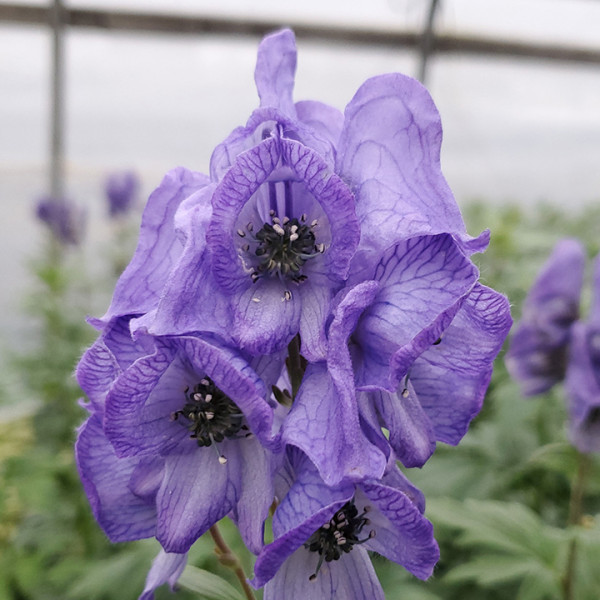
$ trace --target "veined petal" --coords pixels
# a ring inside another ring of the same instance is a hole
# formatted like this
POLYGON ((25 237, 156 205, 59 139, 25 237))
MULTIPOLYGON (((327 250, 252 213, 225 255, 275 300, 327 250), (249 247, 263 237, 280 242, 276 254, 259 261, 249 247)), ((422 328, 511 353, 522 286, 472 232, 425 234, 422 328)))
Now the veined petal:
POLYGON ((246 288, 251 283, 250 276, 241 267, 240 260, 233 239, 236 229, 235 225, 241 209, 276 167, 280 157, 280 146, 278 138, 270 137, 259 144, 238 156, 234 164, 222 179, 213 196, 213 218, 207 234, 207 243, 213 254, 213 267, 217 281, 226 291, 233 292, 246 288))
POLYGON ((295 109, 293 101, 293 93, 296 64, 296 49, 294 33, 290 29, 286 29, 264 37, 258 49, 258 54, 255 72, 255 80, 262 107, 273 107, 278 108, 287 115, 293 117, 295 116, 295 109))
POLYGON ((154 600, 154 592, 156 588, 168 582, 172 590, 187 564, 187 553, 180 554, 172 553, 168 553, 161 549, 159 553, 154 560, 151 568, 147 576, 144 591, 138 600, 154 600))
POLYGON ((345 479, 358 480, 368 477, 380 477, 385 469, 386 457, 378 448, 371 443, 361 429, 351 371, 347 377, 333 377, 327 370, 325 365, 317 363, 308 365, 301 387, 290 412, 284 423, 283 440, 301 449, 317 467, 326 484, 334 485, 345 479))
POLYGON ((338 109, 321 102, 308 100, 296 103, 296 108, 298 120, 312 128, 318 134, 328 141, 333 149, 337 148, 337 145, 341 134, 344 122, 344 116, 338 109))
POLYGON ((384 594, 367 552, 364 548, 356 547, 349 553, 344 555, 338 560, 323 564, 315 580, 308 579, 316 567, 317 555, 304 548, 300 548, 284 562, 273 579, 265 585, 264 600, 281 600, 285 598, 300 598, 307 600, 384 600, 384 594))
MULTIPOLYGON (((255 578, 250 583, 257 588, 262 587, 267 582, 273 578, 285 560, 304 544, 318 528, 328 522, 338 509, 344 505, 345 500, 341 500, 323 508, 298 525, 275 539, 272 543, 265 546, 259 555, 254 567, 255 578)), ((311 576, 312 571, 306 575, 311 576)))
POLYGON ((358 245, 360 234, 359 224, 355 212, 354 198, 349 188, 344 182, 327 164, 317 153, 307 146, 290 139, 282 139, 282 158, 293 170, 304 183, 309 191, 321 205, 329 221, 331 233, 331 242, 325 253, 325 262, 328 274, 341 280, 347 277, 350 261, 358 245))
POLYGON ((442 130, 438 112, 427 90, 417 81, 400 74, 388 74, 369 79, 362 85, 346 108, 344 126, 339 143, 336 171, 353 186, 362 234, 361 247, 367 247, 382 251, 401 237, 448 232, 469 241, 458 206, 441 172, 440 153, 442 130))
POLYGON ((369 525, 377 534, 365 544, 366 547, 405 567, 412 574, 421 579, 427 579, 432 573, 435 565, 439 559, 439 548, 433 536, 433 525, 422 515, 420 511, 402 491, 376 482, 364 482, 357 493, 356 498, 357 505, 367 504, 375 507, 369 514, 369 525))
POLYGON ((444 332, 438 343, 429 347, 410 367, 409 377, 419 402, 434 427, 436 440, 456 445, 467 431, 470 422, 480 409, 491 377, 493 363, 512 324, 509 303, 504 296, 478 283, 465 300, 453 321, 444 332))
POLYGON ((272 279, 262 279, 253 284, 237 296, 235 304, 232 308, 234 316, 233 330, 236 343, 242 348, 253 355, 270 354, 279 350, 288 344, 298 331, 300 323, 302 305, 300 299, 295 292, 289 301, 285 296, 281 281, 272 279))
POLYGON ((233 511, 233 518, 248 549, 255 554, 259 553, 263 546, 264 523, 268 516, 274 498, 273 483, 273 467, 270 452, 263 448, 256 438, 250 438, 243 441, 243 452, 240 456, 242 463, 240 470, 241 480, 239 484, 239 490, 238 501, 233 511))
POLYGON ((379 291, 373 303, 365 310, 360 319, 353 338, 360 346, 363 365, 357 377, 359 386, 383 387, 394 393, 404 373, 398 367, 403 364, 406 368, 428 347, 433 343, 455 315, 463 298, 477 281, 478 270, 459 249, 450 235, 419 237, 403 241, 386 251, 376 269, 374 279, 380 283, 379 291))
POLYGON ((368 392, 369 399, 373 402, 381 418, 389 432, 389 442, 400 461, 407 467, 422 467, 433 453, 436 445, 436 440, 433 427, 428 415, 419 402, 410 380, 405 389, 393 394, 384 390, 368 392))
POLYGON ((120 316, 144 313, 156 307, 169 273, 182 252, 182 244, 175 234, 174 223, 174 215, 181 202, 199 189, 208 184, 208 178, 204 175, 190 171, 180 167, 169 172, 164 178, 160 185, 151 195, 144 211, 138 245, 132 260, 117 282, 112 302, 106 314, 100 319, 90 320, 95 327, 102 328, 113 318, 120 316))
POLYGON ((103 432, 100 418, 93 414, 80 429, 75 447, 75 455, 80 478, 96 519, 111 541, 116 542, 135 540, 154 536, 156 529, 156 511, 154 503, 133 493, 130 488, 130 479, 139 462, 137 458, 118 458, 103 432))
POLYGON ((166 551, 179 553, 186 552, 199 537, 231 511, 235 505, 237 493, 235 482, 240 481, 242 464, 241 460, 239 442, 226 440, 222 443, 223 453, 227 458, 227 464, 221 464, 218 455, 210 448, 189 447, 188 453, 168 456, 165 460, 165 475, 156 499, 158 518, 156 537, 166 551))

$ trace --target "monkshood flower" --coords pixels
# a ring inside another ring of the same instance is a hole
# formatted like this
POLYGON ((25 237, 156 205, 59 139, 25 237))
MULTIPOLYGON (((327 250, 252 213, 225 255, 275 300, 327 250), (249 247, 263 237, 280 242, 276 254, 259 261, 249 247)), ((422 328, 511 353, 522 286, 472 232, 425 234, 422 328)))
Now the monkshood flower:
POLYGON ((588 320, 584 322, 577 322, 572 327, 570 348, 566 378, 566 387, 570 419, 569 424, 569 436, 574 446, 584 453, 595 452, 600 452, 600 255, 595 259, 594 272, 594 300, 588 320))
MULTIPOLYGON (((343 114, 335 109, 315 101, 294 103, 292 96, 297 53, 292 31, 285 30, 266 37, 259 47, 255 78, 261 103, 244 127, 237 128, 212 154, 209 184, 203 192, 210 197, 213 212, 207 228, 191 228, 188 243, 189 264, 199 264, 206 245, 212 260, 210 268, 220 291, 228 297, 232 321, 227 328, 236 344, 254 354, 267 354, 287 345, 300 332, 303 356, 313 362, 326 358, 326 324, 331 300, 347 279, 352 258, 355 271, 363 267, 363 257, 381 253, 399 239, 424 234, 450 233, 465 253, 482 250, 488 242, 487 232, 475 240, 467 236, 458 207, 442 175, 439 162, 441 131, 439 116, 427 91, 416 80, 397 74, 376 77, 363 84, 343 114)), ((205 286, 205 277, 189 282, 190 272, 182 267, 174 270, 171 281, 184 280, 190 298, 195 298, 205 286)), ((201 331, 204 317, 190 309, 184 327, 201 331)), ((185 333, 169 324, 169 334, 185 333)))
POLYGON ((134 206, 139 186, 139 180, 136 174, 132 171, 125 171, 123 172, 116 172, 109 175, 106 180, 105 185, 105 192, 108 202, 108 208, 110 217, 114 218, 122 215, 126 215, 134 206))
POLYGON ((522 317, 513 334, 506 358, 506 365, 511 375, 521 386, 522 392, 526 397, 546 392, 554 385, 564 379, 567 365, 567 357, 572 325, 579 316, 579 304, 585 261, 585 253, 581 243, 573 239, 565 239, 558 243, 535 281, 524 302, 522 317))
POLYGON ((384 254, 368 275, 373 278, 340 291, 328 333, 327 365, 309 365, 300 391, 284 424, 283 440, 302 449, 314 463, 327 484, 334 485, 344 478, 380 477, 391 449, 407 467, 422 466, 433 452, 437 440, 456 445, 464 435, 472 418, 479 412, 491 376, 492 365, 512 324, 508 302, 504 296, 477 283, 478 271, 451 236, 445 235, 421 236, 399 242, 384 254), (389 432, 384 437, 381 426, 389 432))
POLYGON ((404 566, 409 572, 422 579, 429 578, 439 557, 439 550, 434 538, 431 524, 423 515, 424 501, 420 492, 393 466, 381 480, 365 480, 358 484, 346 484, 334 487, 326 486, 311 463, 298 451, 293 450, 289 453, 291 466, 280 478, 278 496, 289 489, 274 513, 273 520, 274 541, 261 551, 255 565, 255 577, 252 583, 256 588, 265 585, 264 599, 301 598, 320 600, 324 598, 343 598, 347 600, 384 599, 384 594, 373 568, 367 550, 374 551, 404 566))
POLYGON ((68 199, 47 196, 40 199, 36 206, 36 217, 47 226, 57 241, 64 245, 77 245, 81 243, 85 228, 85 221, 86 215, 84 209, 78 206, 68 199))
POLYGON ((214 340, 190 336, 154 338, 155 351, 139 358, 117 377, 106 396, 104 419, 104 432, 118 458, 136 460, 141 464, 152 463, 147 473, 140 473, 140 477, 155 478, 155 462, 162 462, 162 471, 155 494, 156 516, 156 537, 168 553, 183 553, 206 531, 224 516, 231 514, 249 548, 256 552, 262 545, 263 525, 273 498, 272 485, 273 457, 267 446, 273 448, 276 444, 273 434, 274 411, 264 382, 240 354, 214 340))

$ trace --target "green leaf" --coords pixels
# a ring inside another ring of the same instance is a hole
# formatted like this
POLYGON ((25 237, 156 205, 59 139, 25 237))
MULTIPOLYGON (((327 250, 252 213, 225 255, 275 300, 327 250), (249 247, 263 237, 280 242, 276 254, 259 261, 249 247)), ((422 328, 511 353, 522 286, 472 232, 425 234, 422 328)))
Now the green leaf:
POLYGON ((485 587, 491 587, 501 584, 521 579, 528 574, 544 568, 536 559, 525 559, 521 556, 496 555, 491 554, 478 557, 449 571, 444 578, 447 583, 461 583, 465 581, 474 581, 485 587))
POLYGON ((577 471, 578 459, 578 454, 574 447, 565 442, 558 442, 545 445, 536 450, 529 459, 527 465, 532 466, 541 467, 555 472, 563 474, 570 478, 577 471))
POLYGON ((464 547, 482 547, 512 555, 537 558, 547 565, 554 565, 564 537, 562 532, 543 523, 535 513, 526 507, 516 503, 468 500, 463 502, 447 499, 432 499, 428 502, 427 513, 434 524, 460 530, 456 543, 464 547))
POLYGON ((199 594, 207 600, 244 600, 241 594, 232 586, 226 581, 220 577, 203 569, 188 565, 184 570, 178 581, 179 586, 199 594))

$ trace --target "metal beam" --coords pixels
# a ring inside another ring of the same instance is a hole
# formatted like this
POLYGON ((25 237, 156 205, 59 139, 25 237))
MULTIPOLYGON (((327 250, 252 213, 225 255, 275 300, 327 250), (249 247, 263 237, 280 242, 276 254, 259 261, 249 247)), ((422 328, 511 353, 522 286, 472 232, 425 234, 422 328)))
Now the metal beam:
MULTIPOLYGON (((134 32, 151 32, 171 34, 216 34, 258 37, 285 25, 293 28, 298 38, 353 45, 382 46, 396 49, 402 47, 419 50, 423 40, 422 33, 392 28, 371 28, 342 25, 328 26, 290 19, 283 22, 279 20, 210 16, 171 15, 155 13, 64 7, 64 26, 134 32)), ((437 33, 431 42, 430 53, 443 54, 451 53, 552 60, 600 65, 600 48, 595 48, 539 43, 464 35, 453 35, 437 33)), ((50 25, 50 10, 45 7, 0 2, 0 22, 6 22, 37 25, 50 25)))

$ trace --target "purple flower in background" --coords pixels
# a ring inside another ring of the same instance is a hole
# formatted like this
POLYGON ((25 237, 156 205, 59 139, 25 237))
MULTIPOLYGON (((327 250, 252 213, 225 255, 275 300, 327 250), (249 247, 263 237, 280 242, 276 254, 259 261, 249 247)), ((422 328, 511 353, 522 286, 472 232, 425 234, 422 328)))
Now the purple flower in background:
POLYGON ((132 171, 111 173, 107 178, 105 184, 105 191, 108 202, 109 215, 114 218, 118 216, 127 214, 133 207, 136 201, 139 184, 139 180, 136 174, 132 171))
POLYGON ((568 366, 566 374, 566 387, 570 417, 569 434, 572 444, 582 452, 600 452, 600 255, 595 259, 594 280, 594 300, 588 320, 584 322, 578 322, 573 325, 568 366))
POLYGON ((84 234, 86 213, 83 208, 78 206, 68 199, 45 196, 39 200, 36 206, 36 217, 48 227, 57 241, 65 245, 77 245, 81 243, 84 234))
POLYGON ((383 599, 384 595, 368 555, 367 550, 374 551, 399 564, 421 579, 429 578, 439 557, 438 547, 433 537, 433 528, 423 515, 424 501, 421 493, 411 485, 395 466, 379 481, 367 479, 360 483, 329 487, 324 484, 315 469, 302 453, 292 450, 289 454, 291 463, 279 483, 278 495, 282 496, 287 491, 273 517, 274 541, 262 550, 256 562, 253 585, 260 587, 266 584, 264 599, 299 598, 318 600, 325 598, 343 598, 347 600, 362 600, 383 599))
POLYGON ((579 316, 579 304, 585 261, 585 254, 581 243, 573 239, 565 239, 558 243, 534 283, 525 300, 522 317, 515 330, 505 359, 508 370, 512 377, 520 383, 523 394, 529 396, 546 392, 555 384, 564 378, 567 365, 568 346, 570 339, 572 325, 579 316))

